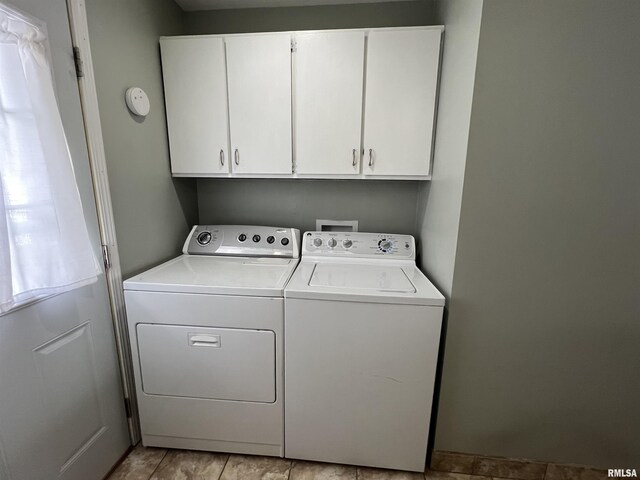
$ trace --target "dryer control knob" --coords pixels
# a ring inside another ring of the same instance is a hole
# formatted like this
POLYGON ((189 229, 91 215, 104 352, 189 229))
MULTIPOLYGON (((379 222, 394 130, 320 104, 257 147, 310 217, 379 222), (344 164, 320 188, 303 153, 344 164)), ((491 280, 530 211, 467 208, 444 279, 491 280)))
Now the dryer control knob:
POLYGON ((328 245, 330 248, 334 248, 337 244, 337 242, 335 238, 330 238, 328 241, 328 245))
POLYGON ((342 243, 343 247, 348 249, 349 248, 352 246, 352 241, 350 240, 344 240, 342 243))
POLYGON ((205 246, 211 242, 212 236, 210 232, 206 231, 200 233, 197 237, 197 241, 201 246, 205 246))
POLYGON ((315 238, 313 241, 313 245, 316 247, 320 247, 322 244, 322 239, 320 238, 315 238))

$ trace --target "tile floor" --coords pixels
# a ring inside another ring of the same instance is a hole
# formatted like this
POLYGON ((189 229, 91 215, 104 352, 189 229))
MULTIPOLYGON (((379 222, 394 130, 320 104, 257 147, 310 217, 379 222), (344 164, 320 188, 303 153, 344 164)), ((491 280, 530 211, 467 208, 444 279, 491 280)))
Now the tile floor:
POLYGON ((476 456, 446 452, 434 452, 430 469, 423 473, 401 472, 369 468, 291 460, 279 458, 152 448, 137 446, 107 480, 488 480, 499 479, 522 480, 600 480, 606 478, 606 472, 592 468, 549 464, 523 460, 476 456))

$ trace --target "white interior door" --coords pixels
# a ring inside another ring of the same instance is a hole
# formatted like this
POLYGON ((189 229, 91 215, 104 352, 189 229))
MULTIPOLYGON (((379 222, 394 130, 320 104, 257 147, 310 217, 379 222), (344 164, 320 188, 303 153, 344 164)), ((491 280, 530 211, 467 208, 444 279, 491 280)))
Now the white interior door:
POLYGON ((295 123, 295 142, 296 174, 341 175, 358 174, 360 169, 360 149, 362 118, 364 51, 364 31, 334 32, 295 34, 296 50, 294 55, 295 123))
POLYGON ((232 158, 232 172, 240 174, 292 174, 291 117, 291 38, 289 34, 257 34, 259 35, 235 36, 226 39, 227 57, 227 67, 232 158))
POLYGON ((162 57, 164 86, 172 170, 173 174, 210 175, 229 173, 227 90, 224 43, 223 38, 182 38, 162 38, 160 42, 162 57))
MULTIPOLYGON (((102 478, 130 444, 124 409, 110 307, 104 275, 100 275, 97 283, 46 299, 0 317, 0 465, 2 480, 41 479, 85 480, 102 478)), ((77 83, 65 0, 12 0, 13 4, 29 15, 46 22, 50 44, 56 92, 90 235, 98 258, 100 258, 100 241, 77 83)))
POLYGON ((364 143, 363 174, 376 176, 403 175, 429 175, 430 169, 435 113, 441 34, 441 28, 403 29, 372 31, 368 37, 364 127, 364 143))

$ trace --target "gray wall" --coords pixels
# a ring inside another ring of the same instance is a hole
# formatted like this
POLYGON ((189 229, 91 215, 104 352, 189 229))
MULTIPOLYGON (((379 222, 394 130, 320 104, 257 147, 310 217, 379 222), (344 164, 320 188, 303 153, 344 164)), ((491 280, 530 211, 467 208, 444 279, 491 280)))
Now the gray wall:
MULTIPOLYGON (((394 233, 416 233, 417 192, 421 182, 272 180, 228 180, 200 179, 198 183, 198 199, 201 224, 214 222, 271 224, 296 227, 302 230, 315 228, 315 218, 360 220, 360 231, 388 231, 394 233)), ((434 24, 433 2, 429 0, 403 2, 309 7, 243 9, 185 13, 187 34, 236 33, 246 32, 417 25, 434 24)))
POLYGON ((417 198, 416 182, 396 181, 308 180, 220 179, 216 180, 199 180, 198 191, 201 223, 274 225, 287 227, 292 226, 303 230, 315 230, 315 219, 330 219, 359 220, 359 231, 415 234, 415 217, 417 198))
POLYGON ((300 7, 264 8, 216 10, 197 12, 185 12, 187 34, 235 33, 277 31, 308 30, 339 28, 406 26, 433 24, 433 0, 414 0, 412 1, 375 3, 370 4, 336 5, 300 7))
POLYGON ((602 467, 638 467, 640 444, 640 253, 640 164, 639 160, 640 64, 640 2, 633 0, 539 0, 533 1, 485 0, 484 4, 458 242, 436 440, 436 448, 497 455, 522 456, 553 461, 593 464, 602 467))
POLYGON ((143 270, 176 254, 185 238, 190 224, 197 222, 196 182, 192 179, 172 179, 170 173, 167 135, 158 41, 159 35, 175 35, 183 33, 183 13, 172 0, 87 0, 87 11, 99 104, 122 271, 125 277, 143 270), (139 86, 147 92, 151 105, 150 114, 143 120, 135 118, 128 112, 124 100, 124 91, 131 86, 139 86))
POLYGON ((453 278, 468 139, 482 10, 482 0, 437 0, 436 5, 436 21, 445 26, 445 37, 442 62, 432 181, 419 184, 418 228, 420 239, 421 267, 446 296, 450 299, 453 278))

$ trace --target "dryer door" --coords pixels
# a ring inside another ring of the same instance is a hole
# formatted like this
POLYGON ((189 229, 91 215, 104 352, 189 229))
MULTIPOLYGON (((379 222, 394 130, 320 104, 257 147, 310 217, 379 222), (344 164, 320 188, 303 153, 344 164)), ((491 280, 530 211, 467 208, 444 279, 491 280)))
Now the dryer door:
POLYGON ((275 402, 275 335, 274 331, 238 329, 214 328, 148 324, 137 324, 137 333, 143 391, 150 395, 160 395, 269 403, 275 402))

